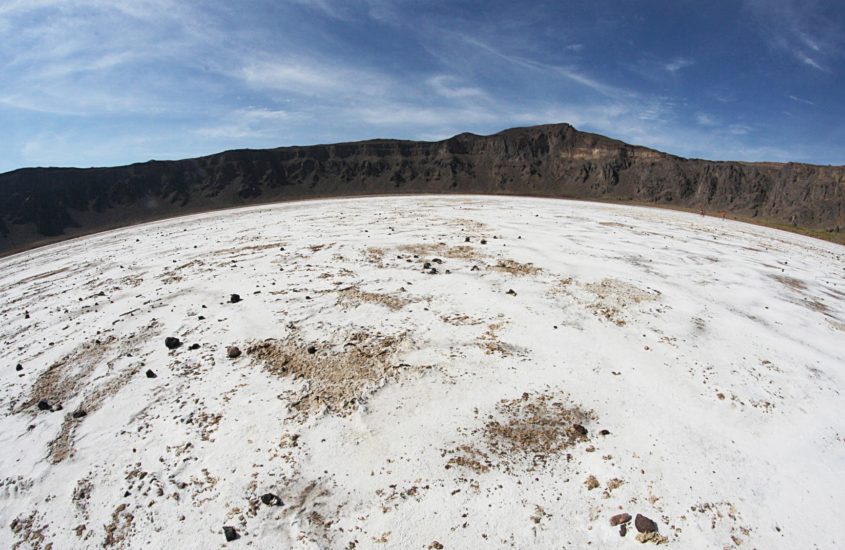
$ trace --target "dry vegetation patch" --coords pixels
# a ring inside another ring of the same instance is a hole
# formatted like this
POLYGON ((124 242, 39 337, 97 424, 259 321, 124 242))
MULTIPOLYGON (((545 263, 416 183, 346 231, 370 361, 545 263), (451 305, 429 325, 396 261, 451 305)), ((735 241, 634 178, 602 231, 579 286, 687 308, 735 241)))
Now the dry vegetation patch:
POLYGON ((260 363, 273 375, 307 380, 306 386, 291 404, 292 408, 303 413, 313 413, 325 407, 328 412, 344 416, 355 410, 358 405, 385 383, 397 379, 400 373, 396 360, 397 355, 406 348, 410 340, 406 333, 392 336, 361 331, 352 334, 342 344, 316 349, 304 342, 300 335, 295 333, 282 340, 272 339, 254 343, 247 348, 247 354, 260 363))

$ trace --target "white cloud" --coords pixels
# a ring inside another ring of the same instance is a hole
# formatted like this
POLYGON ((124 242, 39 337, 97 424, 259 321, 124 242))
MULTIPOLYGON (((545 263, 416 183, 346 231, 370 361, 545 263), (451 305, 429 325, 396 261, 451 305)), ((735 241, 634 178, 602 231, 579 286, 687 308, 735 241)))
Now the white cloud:
POLYGON ((455 77, 444 75, 439 75, 428 79, 427 83, 433 88, 435 92, 444 97, 451 98, 475 98, 485 96, 485 93, 479 88, 475 87, 461 86, 458 84, 459 80, 455 77))
POLYGON ((664 65, 664 69, 669 72, 674 73, 680 70, 693 65, 694 64, 694 60, 687 58, 679 57, 674 59, 668 63, 664 65))
POLYGON ((391 85, 389 78, 377 72, 360 69, 340 68, 323 64, 314 60, 291 60, 285 61, 267 61, 250 63, 241 71, 241 76, 246 84, 252 87, 291 92, 306 95, 356 96, 380 96, 385 94, 391 85))
POLYGON ((696 115, 696 119, 697 123, 703 126, 712 127, 717 125, 717 121, 712 116, 705 113, 700 113, 696 115))
POLYGON ((201 127, 194 130, 194 134, 207 138, 241 139, 250 138, 271 138, 278 135, 283 126, 289 124, 293 121, 300 121, 306 117, 302 114, 264 108, 252 108, 238 109, 223 116, 223 121, 219 124, 201 127))
POLYGON ((794 95, 788 95, 788 98, 796 102, 808 105, 815 105, 815 103, 809 100, 798 97, 794 95))

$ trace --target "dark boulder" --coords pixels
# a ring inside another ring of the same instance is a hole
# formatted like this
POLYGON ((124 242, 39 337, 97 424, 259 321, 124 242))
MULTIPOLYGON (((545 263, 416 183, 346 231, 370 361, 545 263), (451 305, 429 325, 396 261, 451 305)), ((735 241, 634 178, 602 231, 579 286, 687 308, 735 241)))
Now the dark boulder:
POLYGON ((181 346, 182 342, 178 338, 174 337, 165 337, 165 345, 168 349, 172 350, 177 348, 181 346))

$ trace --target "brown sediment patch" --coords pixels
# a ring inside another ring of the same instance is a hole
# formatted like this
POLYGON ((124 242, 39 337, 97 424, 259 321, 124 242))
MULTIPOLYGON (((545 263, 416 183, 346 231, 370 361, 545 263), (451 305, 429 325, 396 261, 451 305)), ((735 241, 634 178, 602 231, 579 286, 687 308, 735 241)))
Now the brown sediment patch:
POLYGON ((318 349, 310 348, 313 353, 309 353, 309 346, 296 332, 282 340, 271 339, 251 344, 246 353, 273 375, 307 380, 306 388, 298 392, 291 404, 292 409, 306 414, 313 413, 324 407, 330 413, 344 416, 354 411, 360 402, 386 383, 397 379, 401 375, 395 358, 409 345, 410 339, 407 333, 390 336, 359 331, 345 339, 345 343, 329 347, 323 346, 318 349))
POLYGON ((493 414, 485 415, 488 419, 480 431, 480 439, 472 445, 465 444, 443 453, 453 455, 446 464, 447 468, 462 467, 471 469, 477 473, 483 473, 497 467, 507 472, 525 468, 532 469, 544 467, 549 462, 566 454, 567 461, 571 458, 567 450, 590 440, 588 426, 594 423, 597 418, 594 413, 568 401, 567 397, 544 393, 525 393, 520 398, 499 401, 493 414))
POLYGON ((467 468, 478 473, 487 473, 493 465, 488 455, 468 445, 462 445, 447 453, 457 455, 450 458, 445 466, 446 469, 457 467, 467 468))
POLYGON ((479 337, 478 342, 487 355, 499 354, 503 357, 509 357, 524 351, 514 346, 500 340, 498 333, 505 325, 505 321, 499 321, 489 324, 486 331, 479 337))
POLYGON ((397 311, 412 303, 411 299, 406 298, 390 294, 384 294, 364 291, 357 287, 350 287, 340 290, 338 293, 337 305, 344 307, 356 307, 363 303, 373 303, 382 305, 393 311, 397 311))
POLYGON ((807 289, 806 285, 800 280, 795 278, 784 275, 771 275, 772 278, 781 283, 795 290, 802 291, 807 289))
POLYGON ((117 349, 117 356, 132 352, 155 335, 160 325, 158 321, 154 321, 123 339, 110 335, 100 340, 84 343, 52 365, 40 374, 30 389, 28 397, 12 411, 19 413, 35 405, 40 400, 45 399, 52 405, 63 404, 68 400, 80 394, 89 384, 91 375, 105 357, 117 349))
POLYGON ((10 546, 14 550, 21 548, 29 548, 33 550, 50 549, 52 545, 45 545, 45 532, 50 524, 41 524, 41 519, 38 512, 34 511, 27 516, 19 516, 10 523, 9 527, 17 541, 10 546))
POLYGON ((841 322, 840 321, 828 318, 827 320, 830 325, 835 329, 845 332, 845 323, 841 322))
POLYGON ((19 285, 25 284, 39 280, 44 279, 60 274, 64 273, 70 270, 71 266, 65 266, 65 267, 58 269, 34 275, 23 279, 15 283, 19 285))
POLYGON ((425 243, 401 245, 397 248, 402 252, 422 256, 441 256, 445 258, 454 259, 477 260, 485 256, 474 247, 469 245, 460 245, 450 246, 442 242, 438 243, 425 243))
POLYGON ((829 313, 829 307, 825 304, 817 300, 812 300, 806 299, 802 302, 805 306, 814 311, 821 313, 829 313))
POLYGON ((380 247, 368 247, 364 252, 365 257, 368 262, 372 263, 381 268, 385 267, 384 266, 384 260, 386 253, 385 249, 380 247))
POLYGON ((453 313, 455 314, 450 314, 441 316, 441 320, 445 323, 457 326, 477 325, 483 323, 482 320, 473 318, 465 314, 453 313))
POLYGON ((472 231, 483 231, 488 230, 489 226, 485 223, 470 219, 462 218, 457 218, 450 223, 453 225, 458 225, 472 231))
POLYGON ((582 287, 592 294, 594 298, 586 306, 593 314, 622 327, 626 323, 624 312, 631 307, 645 302, 656 301, 659 295, 656 291, 645 291, 629 283, 617 279, 607 278, 599 282, 586 284, 582 287))
POLYGON ((89 342, 80 345, 71 352, 53 364, 38 376, 31 388, 28 397, 12 411, 19 413, 33 406, 43 399, 47 400, 51 405, 62 404, 69 398, 76 396, 87 383, 92 373, 118 340, 115 336, 109 336, 99 341, 89 342))
POLYGON ((624 224, 617 222, 598 222, 600 226, 612 227, 616 227, 628 229, 633 229, 633 226, 624 224))
POLYGON ((586 427, 596 420, 596 415, 591 411, 583 409, 577 404, 567 403, 565 398, 561 398, 548 393, 530 394, 526 392, 520 398, 500 401, 496 407, 496 415, 500 418, 489 421, 484 428, 483 435, 487 448, 503 462, 510 463, 514 460, 537 455, 549 456, 557 455, 566 449, 589 439, 586 427))
POLYGON ((111 522, 104 526, 105 532, 105 536, 102 547, 106 547, 123 544, 134 531, 133 521, 134 523, 134 515, 126 511, 127 505, 123 503, 116 507, 111 517, 111 522))
POLYGON ((235 255, 239 256, 246 255, 246 253, 266 250, 274 248, 280 249, 285 246, 286 242, 275 242, 269 243, 235 247, 218 250, 212 253, 213 256, 235 255))
MULTIPOLYGON (((98 410, 107 399, 116 395, 141 369, 144 363, 137 363, 97 386, 84 397, 78 409, 84 411, 89 415, 98 410)), ((54 464, 59 463, 74 454, 75 433, 77 426, 88 416, 77 419, 73 417, 73 412, 68 412, 65 416, 58 436, 49 443, 49 460, 54 464)))
POLYGON ((515 276, 531 276, 539 274, 542 270, 529 263, 522 263, 508 259, 501 259, 497 261, 496 265, 488 266, 487 269, 496 271, 505 272, 515 276))

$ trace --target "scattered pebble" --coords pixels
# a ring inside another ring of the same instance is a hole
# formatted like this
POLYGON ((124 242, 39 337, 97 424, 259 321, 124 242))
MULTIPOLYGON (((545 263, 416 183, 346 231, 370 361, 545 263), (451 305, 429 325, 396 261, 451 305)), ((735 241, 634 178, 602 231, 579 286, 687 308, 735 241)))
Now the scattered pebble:
POLYGON ((632 517, 629 513, 621 513, 615 515, 610 518, 610 525, 615 526, 627 523, 631 521, 632 517))
POLYGON ((271 506, 279 506, 284 505, 282 501, 279 497, 272 493, 264 493, 260 498, 261 502, 266 505, 271 506))
POLYGON ((39 410, 44 411, 48 411, 52 409, 51 405, 49 403, 46 399, 43 399, 38 401, 37 406, 39 410))
POLYGON ((237 303, 241 301, 241 296, 240 298, 239 294, 231 294, 230 297, 229 302, 232 303, 237 303))
POLYGON ((155 372, 150 369, 149 369, 145 372, 147 378, 156 378, 157 376, 155 372))
POLYGON ((230 358, 234 358, 232 359, 239 357, 241 354, 241 350, 236 346, 231 346, 227 347, 227 356, 230 358))
POLYGON ((638 513, 635 519, 635 526, 640 533, 649 533, 657 531, 657 524, 652 520, 638 513))
POLYGON ((224 526, 223 529, 224 535, 227 542, 231 542, 240 538, 240 536, 237 532, 234 527, 228 526, 224 526))

